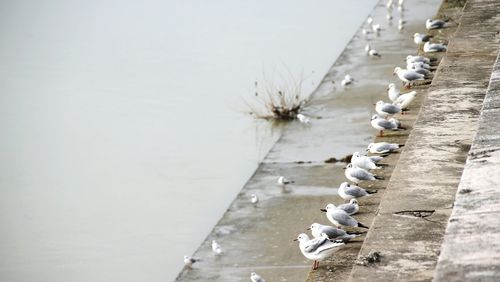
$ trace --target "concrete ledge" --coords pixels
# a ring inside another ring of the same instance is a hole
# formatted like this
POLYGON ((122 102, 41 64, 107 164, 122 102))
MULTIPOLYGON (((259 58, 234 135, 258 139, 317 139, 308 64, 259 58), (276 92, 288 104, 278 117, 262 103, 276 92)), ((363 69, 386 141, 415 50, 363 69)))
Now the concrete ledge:
MULTIPOLYGON (((495 60, 498 43, 494 35, 495 28, 500 20, 495 16, 500 7, 498 1, 471 1, 467 2, 457 30, 450 42, 448 52, 440 64, 421 111, 390 181, 376 217, 362 247, 360 254, 367 255, 372 251, 381 252, 382 257, 381 262, 368 267, 354 266, 349 281, 428 281, 433 278, 441 244, 445 233, 445 229, 469 149, 476 132, 479 113, 488 84, 492 66, 495 60)), ((445 29, 442 34, 450 36, 445 29)))
POLYGON ((500 281, 500 128, 500 56, 495 64, 479 121, 479 128, 468 157, 456 196, 456 200, 451 217, 448 224, 444 241, 435 276, 435 281, 500 281))

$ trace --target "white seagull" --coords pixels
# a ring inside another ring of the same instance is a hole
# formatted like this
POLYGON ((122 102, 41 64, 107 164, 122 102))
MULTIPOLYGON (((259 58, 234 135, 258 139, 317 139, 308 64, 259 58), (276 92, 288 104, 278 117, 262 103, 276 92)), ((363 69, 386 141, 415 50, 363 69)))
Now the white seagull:
POLYGON ((384 179, 383 177, 375 175, 371 173, 364 169, 357 167, 351 163, 346 166, 345 171, 345 176, 351 181, 357 184, 361 181, 365 181, 380 180, 384 179))
POLYGON ((222 250, 221 245, 217 242, 215 241, 217 240, 212 240, 212 251, 217 255, 218 255, 222 254, 222 250))
POLYGON ((375 51, 377 50, 371 48, 370 44, 367 44, 365 47, 365 51, 367 54, 368 55, 374 57, 381 57, 381 56, 378 51, 375 51))
POLYGON ((431 63, 430 62, 430 59, 426 57, 417 55, 408 55, 406 58, 407 65, 408 63, 419 62, 423 62, 427 64, 431 63))
POLYGON ((359 222, 344 211, 336 207, 332 204, 331 203, 327 205, 325 209, 321 209, 321 211, 326 212, 326 216, 330 222, 332 222, 335 226, 339 227, 343 226, 352 227, 369 228, 369 227, 359 222))
POLYGON ((308 235, 304 233, 300 233, 294 241, 299 241, 299 247, 303 255, 307 258, 314 261, 312 269, 315 270, 319 267, 319 262, 324 260, 332 255, 337 251, 338 251, 341 246, 346 245, 342 242, 332 242, 325 233, 321 233, 321 237, 310 239, 308 235))
POLYGON ((294 181, 292 180, 290 180, 284 177, 285 176, 280 176, 277 181, 278 183, 279 184, 283 186, 287 185, 288 184, 294 183, 294 181))
POLYGON ((348 242, 348 241, 361 235, 362 234, 359 234, 349 233, 341 229, 334 227, 317 223, 313 223, 309 228, 307 228, 315 238, 321 237, 321 233, 325 233, 331 241, 332 240, 341 240, 344 242, 348 242))
POLYGON ((251 281, 254 282, 266 282, 266 280, 264 279, 259 275, 255 272, 252 272, 250 276, 251 281))
POLYGON ((338 206, 338 208, 344 210, 347 214, 352 215, 356 214, 359 210, 359 205, 357 200, 356 199, 352 199, 346 204, 342 204, 338 206))
POLYGON ((415 99, 417 93, 416 91, 413 91, 399 95, 397 99, 393 102, 393 104, 399 106, 401 109, 406 110, 407 110, 412 101, 415 99))
POLYGON ((425 24, 427 29, 429 30, 433 29, 437 29, 444 28, 447 24, 448 20, 441 20, 437 19, 435 20, 427 19, 427 20, 425 24))
POLYGON ((376 143, 370 143, 367 148, 367 149, 370 153, 379 154, 391 153, 399 148, 404 146, 404 144, 400 144, 383 142, 380 142, 376 143))
POLYGON ((392 131, 403 130, 407 128, 402 127, 400 122, 398 120, 394 119, 387 120, 377 115, 373 115, 371 119, 371 124, 374 129, 379 130, 380 135, 379 133, 378 137, 383 137, 383 131, 386 130, 394 130, 392 131))
POLYGON ((346 182, 344 182, 339 186, 338 193, 339 195, 342 199, 347 200, 358 199, 364 197, 369 196, 372 194, 377 193, 377 190, 367 190, 355 185, 352 185, 346 182))
POLYGON ((355 81, 354 80, 349 74, 346 74, 344 78, 341 82, 341 83, 342 86, 346 86, 351 84, 355 81))
POLYGON ((415 81, 424 80, 425 76, 414 71, 401 69, 400 67, 396 67, 394 70, 394 74, 398 76, 398 77, 402 82, 407 83, 407 88, 411 88, 411 83, 415 83, 415 81))
POLYGON ((370 157, 363 155, 362 155, 358 152, 354 152, 351 158, 351 163, 361 168, 366 169, 380 169, 380 167, 376 165, 376 161, 375 161, 370 157))
POLYGON ((253 204, 257 204, 259 201, 259 199, 257 195, 255 194, 251 194, 251 203, 253 204))
POLYGON ((185 255, 184 258, 184 263, 188 268, 192 268, 192 265, 197 262, 201 260, 197 259, 196 259, 192 257, 185 255))
POLYGON ((430 35, 418 33, 415 33, 413 37, 414 39, 415 44, 422 44, 426 42, 430 41, 430 39, 434 36, 430 35))
POLYGON ((376 111, 381 117, 386 118, 395 114, 403 112, 402 111, 402 110, 399 106, 388 103, 385 102, 380 100, 375 105, 375 109, 376 111))
POLYGON ((447 51, 447 46, 442 44, 437 43, 433 43, 427 42, 424 45, 424 49, 423 47, 424 52, 430 53, 433 52, 443 52, 447 51))

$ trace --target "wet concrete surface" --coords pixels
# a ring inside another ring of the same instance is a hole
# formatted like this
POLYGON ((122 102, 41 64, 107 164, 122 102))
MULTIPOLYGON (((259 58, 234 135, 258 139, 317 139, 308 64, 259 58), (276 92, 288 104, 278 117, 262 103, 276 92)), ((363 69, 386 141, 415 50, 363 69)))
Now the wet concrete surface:
MULTIPOLYGON (((360 251, 360 255, 367 255, 371 252, 379 251, 382 257, 380 262, 368 267, 356 265, 352 271, 348 281, 429 281, 433 278, 447 222, 451 212, 467 154, 477 129, 478 118, 498 47, 493 29, 499 24, 495 20, 497 9, 486 11, 485 5, 476 3, 489 1, 468 1, 462 17, 462 1, 445 1, 437 17, 449 17, 460 26, 432 32, 444 36, 450 40, 449 49, 442 60, 431 85, 427 92, 425 101, 390 181, 376 217, 360 251)), ((442 281, 450 281, 446 276, 442 281)))
MULTIPOLYGON (((183 269, 176 281, 249 281, 250 272, 255 271, 269 281, 315 281, 346 280, 364 238, 358 238, 336 254, 331 261, 323 262, 317 271, 309 273, 312 262, 304 258, 293 239, 313 222, 330 224, 320 209, 330 202, 339 204, 344 201, 336 195, 336 187, 346 180, 343 169, 344 163, 325 163, 324 161, 332 157, 339 159, 355 151, 364 152, 368 143, 372 142, 375 131, 370 125, 370 118, 374 111, 374 103, 379 100, 388 100, 385 87, 392 82, 401 85, 392 74, 396 65, 402 66, 406 54, 415 53, 416 47, 411 38, 414 33, 422 31, 425 19, 434 15, 440 0, 408 1, 405 7, 412 12, 403 14, 407 23, 402 31, 397 30, 398 10, 393 11, 393 23, 389 26, 385 18, 387 10, 381 1, 372 13, 375 23, 380 22, 383 29, 378 38, 372 35, 369 39, 370 44, 382 54, 382 58, 370 58, 365 55, 364 47, 367 42, 360 30, 336 62, 314 94, 312 103, 305 113, 312 117, 311 126, 293 122, 286 127, 283 134, 207 238, 193 255, 202 260, 191 269, 183 269), (216 256, 211 252, 210 241, 215 238, 226 252, 220 256, 216 256), (340 86, 340 81, 347 72, 356 79, 355 84, 345 89, 340 86), (276 182, 279 175, 284 175, 296 181, 284 190, 276 182), (254 207, 249 200, 252 193, 257 194, 261 201, 254 207)), ((385 177, 384 181, 373 183, 361 183, 362 187, 381 190, 369 199, 359 201, 362 209, 355 217, 364 223, 370 225, 398 157, 397 153, 389 156, 383 162, 391 165, 376 173, 385 177)), ((403 142, 410 131, 389 133, 383 140, 389 142, 403 142)), ((412 107, 410 114, 398 117, 409 130, 418 108, 412 107)), ((419 94, 416 103, 423 98, 419 94)))

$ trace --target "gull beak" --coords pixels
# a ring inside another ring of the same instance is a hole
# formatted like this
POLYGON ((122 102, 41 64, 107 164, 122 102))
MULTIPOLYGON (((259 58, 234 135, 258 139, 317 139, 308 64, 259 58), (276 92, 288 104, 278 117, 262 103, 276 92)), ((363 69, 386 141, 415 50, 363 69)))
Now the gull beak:
POLYGON ((372 104, 375 105, 377 104, 372 104))
POLYGON ((344 170, 347 168, 345 167, 341 168, 344 170))
POLYGON ((309 227, 307 228, 305 229, 307 230, 311 230, 311 228, 309 227))
POLYGON ((324 212, 328 212, 327 211, 326 209, 320 209, 320 211, 324 212))
POLYGON ((368 147, 365 151, 369 151, 368 147))
POLYGON ((296 239, 292 240, 294 241, 298 241, 297 237, 296 239))

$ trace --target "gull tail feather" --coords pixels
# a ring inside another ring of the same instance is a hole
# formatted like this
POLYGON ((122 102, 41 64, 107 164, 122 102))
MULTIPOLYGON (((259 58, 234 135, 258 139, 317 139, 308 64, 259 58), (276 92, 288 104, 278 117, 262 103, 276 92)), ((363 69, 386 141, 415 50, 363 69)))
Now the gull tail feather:
POLYGON ((357 223, 357 227, 369 229, 369 227, 359 222, 357 223))

